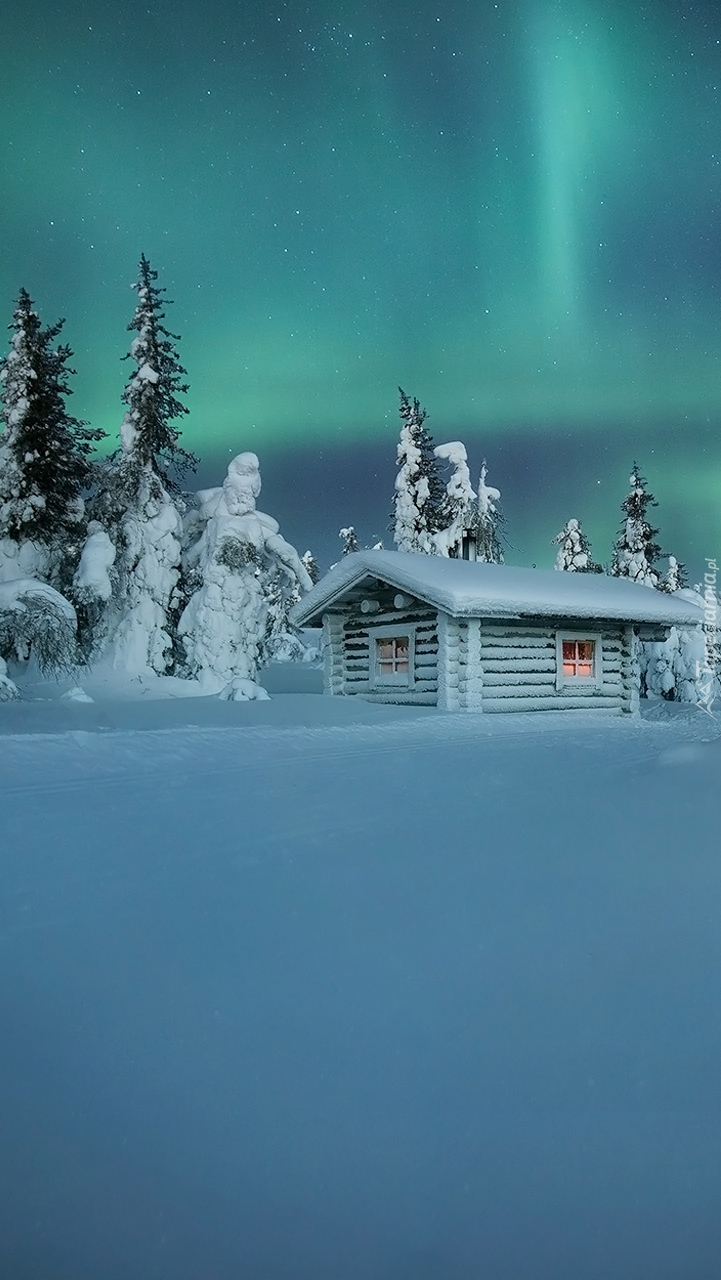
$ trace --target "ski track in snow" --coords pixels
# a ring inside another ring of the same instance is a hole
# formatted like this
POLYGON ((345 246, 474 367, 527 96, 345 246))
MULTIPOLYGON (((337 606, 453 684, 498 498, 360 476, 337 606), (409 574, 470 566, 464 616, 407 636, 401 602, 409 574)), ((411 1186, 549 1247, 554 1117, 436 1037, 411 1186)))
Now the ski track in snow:
MULTIPOLYGON (((270 761, 278 766, 385 755, 402 750, 404 754, 434 752, 439 745, 492 744, 501 752, 535 744, 540 749, 549 744, 586 751, 609 746, 636 765, 643 759, 653 759, 666 742, 676 743, 681 736, 703 743, 721 735, 721 729, 702 716, 683 722, 620 722, 614 717, 590 719, 580 725, 545 714, 543 723, 525 724, 515 715, 493 717, 490 728, 474 716, 439 716, 399 724, 301 727, 195 729, 190 727, 138 731, 126 730, 96 732, 72 730, 64 733, 0 737, 0 794, 11 796, 82 790, 92 780, 108 785, 143 785, 174 766, 192 765, 197 777, 220 778, 239 772, 265 771, 270 761), (37 773, 43 760, 51 771, 58 757, 62 757, 64 773, 77 769, 77 777, 50 778, 41 782, 13 781, 13 777, 37 773), (226 758, 227 763, 204 764, 206 756, 226 758), (142 771, 137 771, 138 754, 144 757, 142 771)), ((182 787, 183 779, 171 776, 164 783, 182 787)))

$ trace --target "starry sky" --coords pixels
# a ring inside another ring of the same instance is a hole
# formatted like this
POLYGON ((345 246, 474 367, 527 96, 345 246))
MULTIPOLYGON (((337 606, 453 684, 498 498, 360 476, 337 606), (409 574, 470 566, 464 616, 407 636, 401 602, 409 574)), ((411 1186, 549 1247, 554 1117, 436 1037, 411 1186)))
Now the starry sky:
POLYGON ((475 474, 484 456, 504 498, 509 563, 551 565, 550 539, 571 514, 583 521, 598 559, 607 561, 634 457, 657 497, 661 544, 699 574, 705 557, 721 555, 721 222, 721 17, 716 0, 445 0, 289 0, 282 4, 176 0, 4 0, 0 87, 2 169, 0 295, 9 322, 18 288, 27 287, 47 324, 63 315, 77 370, 72 411, 118 438, 132 293, 140 252, 147 254, 175 303, 168 314, 190 382, 183 442, 202 456, 199 484, 219 483, 229 456, 247 448, 260 454, 265 507, 302 551, 310 542, 325 563, 336 553, 338 525, 353 522, 363 543, 386 537, 395 469, 398 384, 425 405, 434 440, 463 439, 475 474))

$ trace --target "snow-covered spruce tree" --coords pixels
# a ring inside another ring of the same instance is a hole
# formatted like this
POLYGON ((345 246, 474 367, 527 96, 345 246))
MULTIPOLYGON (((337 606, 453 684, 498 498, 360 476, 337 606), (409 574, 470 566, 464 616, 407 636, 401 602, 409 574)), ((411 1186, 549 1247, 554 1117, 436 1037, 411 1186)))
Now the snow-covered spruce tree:
POLYGON ((424 425, 426 414, 417 398, 411 401, 403 390, 399 387, 402 425, 397 450, 398 472, 395 483, 393 528, 395 545, 402 551, 435 554, 436 550, 433 535, 443 528, 443 512, 446 495, 438 460, 435 456, 431 437, 424 425))
POLYGON ((0 368, 3 431, 0 437, 0 578, 27 576, 43 578, 65 590, 79 556, 84 534, 84 493, 90 482, 92 465, 89 458, 94 443, 104 434, 67 414, 66 399, 71 393, 69 379, 74 371, 67 365, 73 353, 68 345, 55 343, 65 321, 43 328, 28 292, 21 289, 10 328, 12 335, 10 349, 0 368))
POLYGON ((558 550, 554 567, 558 571, 589 573, 603 573, 602 567, 593 560, 589 541, 584 533, 578 520, 571 518, 567 522, 563 529, 551 540, 551 545, 558 545, 558 550))
MULTIPOLYGON (((706 632, 701 625, 695 627, 672 627, 665 642, 642 641, 638 647, 643 691, 673 701, 707 704, 721 693, 714 654, 709 661, 706 632)), ((683 598, 694 603, 708 616, 719 618, 719 608, 714 592, 704 598, 700 584, 691 590, 687 586, 684 567, 670 555, 668 570, 659 583, 659 589, 669 592, 680 591, 683 598)))
POLYGON ((625 517, 614 546, 610 572, 612 576, 625 577, 649 587, 658 587, 659 575, 654 566, 661 553, 660 547, 655 540, 658 530, 650 525, 646 515, 648 507, 657 505, 656 500, 646 489, 646 482, 635 462, 629 482, 631 487, 630 492, 621 504, 625 517))
POLYGON ((459 440, 437 446, 434 450, 435 457, 441 462, 447 462, 454 468, 445 487, 445 495, 440 517, 441 528, 432 536, 437 554, 458 558, 462 554, 463 536, 474 526, 477 515, 477 496, 472 487, 465 446, 459 440))
POLYGON ((476 540, 476 559, 480 562, 496 564, 504 564, 504 556, 499 531, 503 521, 503 515, 498 505, 501 495, 499 490, 486 484, 487 466, 484 458, 480 473, 476 514, 474 525, 476 540))
POLYGON ((342 551, 342 556, 358 551, 359 547, 358 539, 353 525, 346 528, 341 528, 338 535, 343 544, 342 551))
MULTIPOLYGON (((32 657, 42 675, 56 675, 71 670, 78 658, 76 638, 77 624, 75 612, 69 601, 49 584, 32 579, 17 578, 0 583, 0 676, 8 680, 6 663, 26 664, 32 657)), ((0 699, 13 695, 12 690, 3 685, 5 692, 0 691, 0 699)))
POLYGON ((320 580, 321 575, 319 567, 315 558, 309 549, 301 557, 301 562, 307 573, 311 583, 314 585, 320 580))
POLYGON ((687 587, 688 581, 685 565, 680 562, 673 556, 668 556, 668 567, 667 571, 659 581, 659 589, 670 594, 687 587))
POLYGON ((286 602, 297 598, 297 590, 311 590, 311 580, 295 549, 280 536, 278 522, 255 508, 261 485, 258 457, 252 453, 242 453, 231 461, 222 488, 204 491, 199 496, 200 535, 184 556, 186 576, 198 584, 180 618, 179 631, 185 645, 188 674, 201 680, 210 690, 240 699, 257 696, 256 679, 259 667, 275 656, 288 656, 282 650, 293 642, 293 631, 288 627, 286 602))
POLYGON ((706 640, 702 627, 680 628, 673 626, 670 631, 667 639, 659 642, 643 641, 639 646, 639 660, 643 694, 662 696, 665 700, 692 703, 701 702, 711 686, 714 696, 718 696, 718 680, 704 674, 707 667, 706 640))
POLYGON ((126 408, 120 432, 121 446, 105 467, 103 489, 92 512, 106 528, 117 553, 113 572, 117 589, 110 609, 116 616, 113 639, 114 665, 130 671, 150 669, 162 675, 172 666, 174 635, 181 600, 177 594, 182 530, 180 489, 174 475, 196 466, 196 458, 181 447, 177 420, 189 411, 178 397, 188 391, 174 343, 179 339, 164 326, 164 289, 156 287, 157 274, 143 255, 140 262, 135 313, 128 327, 135 335, 127 356, 136 366, 121 396, 126 408))

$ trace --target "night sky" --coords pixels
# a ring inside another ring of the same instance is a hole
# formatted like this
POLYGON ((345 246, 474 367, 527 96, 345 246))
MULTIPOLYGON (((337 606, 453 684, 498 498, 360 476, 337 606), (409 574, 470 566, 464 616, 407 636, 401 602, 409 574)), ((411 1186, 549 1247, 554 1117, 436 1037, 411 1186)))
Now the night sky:
POLYGON ((509 562, 552 564, 551 538, 569 515, 583 520, 598 559, 608 559, 631 464, 636 457, 657 497, 662 546, 688 562, 692 577, 721 549, 721 256, 719 250, 721 191, 721 16, 716 2, 681 4, 673 0, 483 0, 289 3, 5 0, 0 60, 2 180, 0 298, 8 321, 20 286, 28 288, 47 324, 64 315, 78 373, 72 410, 117 438, 134 277, 144 251, 175 302, 168 315, 191 383, 183 442, 203 457, 198 483, 218 483, 230 455, 250 447, 261 456, 264 506, 301 549, 311 543, 325 564, 336 549, 338 524, 354 523, 363 542, 385 536, 395 471, 398 383, 427 407, 434 440, 464 439, 475 474, 484 455, 505 503, 509 562))

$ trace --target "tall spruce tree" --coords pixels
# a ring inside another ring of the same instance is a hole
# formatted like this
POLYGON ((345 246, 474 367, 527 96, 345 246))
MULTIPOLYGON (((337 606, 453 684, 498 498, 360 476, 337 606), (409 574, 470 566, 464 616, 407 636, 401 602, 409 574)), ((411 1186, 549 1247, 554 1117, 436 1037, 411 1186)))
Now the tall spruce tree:
POLYGON ((177 419, 189 412, 178 397, 188 390, 174 344, 179 339, 164 326, 163 289, 156 286, 157 273, 143 254, 140 261, 135 312, 128 327, 135 334, 127 357, 136 366, 120 397, 126 408, 120 431, 121 446, 106 465, 103 490, 93 512, 108 528, 118 552, 114 567, 116 596, 111 605, 118 619, 113 638, 115 664, 128 670, 150 668, 160 674, 169 670, 178 651, 177 624, 183 601, 178 589, 182 528, 180 509, 183 504, 175 474, 196 466, 196 458, 180 446, 177 419))
POLYGON ((137 365, 120 396, 126 408, 120 432, 121 448, 113 457, 110 472, 123 506, 153 490, 155 480, 166 493, 176 494, 180 491, 175 473, 182 474, 197 467, 197 458, 180 446, 180 430, 175 421, 190 412, 178 397, 187 392, 188 386, 183 380, 186 371, 181 364, 174 344, 180 339, 163 325, 166 289, 156 286, 157 274, 143 254, 140 259, 138 282, 133 286, 137 291, 137 305, 127 329, 136 335, 125 358, 137 365))
POLYGON ((432 536, 444 527, 445 488, 439 462, 435 455, 431 436, 424 424, 427 414, 416 397, 412 402, 403 390, 399 387, 402 425, 397 451, 398 471, 395 484, 394 505, 394 540, 399 550, 435 554, 437 550, 432 536))
POLYGON ((55 344, 65 321, 44 328, 27 291, 21 288, 13 317, 11 347, 1 366, 3 431, 0 437, 0 536, 18 545, 32 543, 39 549, 45 575, 62 587, 71 573, 82 543, 84 508, 83 495, 91 480, 92 466, 89 456, 94 443, 105 434, 68 414, 65 401, 72 392, 68 381, 74 370, 67 365, 73 353, 67 344, 55 344))
POLYGON ((659 574, 654 566, 662 551, 656 539, 659 530, 651 526, 647 518, 648 507, 657 505, 655 498, 647 491, 645 478, 641 474, 639 468, 635 462, 629 482, 631 487, 629 493, 621 505, 625 516, 614 547, 610 572, 612 576, 625 577, 644 585, 657 588, 659 581, 659 574))

